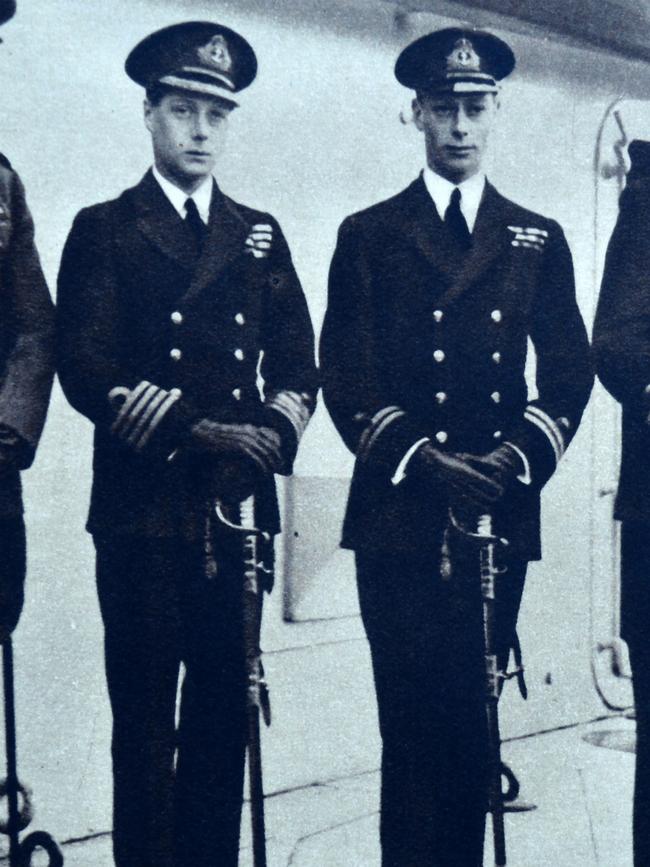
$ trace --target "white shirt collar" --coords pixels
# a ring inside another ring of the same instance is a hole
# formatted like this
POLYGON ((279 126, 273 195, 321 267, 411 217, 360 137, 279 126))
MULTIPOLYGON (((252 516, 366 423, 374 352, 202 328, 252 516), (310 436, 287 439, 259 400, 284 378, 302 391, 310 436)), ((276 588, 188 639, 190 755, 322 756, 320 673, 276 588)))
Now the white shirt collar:
POLYGON ((480 172, 459 184, 455 185, 432 170, 428 166, 424 168, 423 176, 426 187, 434 203, 439 216, 443 220, 453 191, 457 185, 461 193, 460 207, 468 226, 470 234, 473 230, 486 182, 486 176, 480 172))
POLYGON ((162 190, 182 219, 186 217, 185 203, 188 198, 194 199, 199 215, 207 226, 209 220, 213 186, 213 179, 211 175, 206 178, 190 197, 183 191, 163 176, 154 165, 151 170, 162 190))

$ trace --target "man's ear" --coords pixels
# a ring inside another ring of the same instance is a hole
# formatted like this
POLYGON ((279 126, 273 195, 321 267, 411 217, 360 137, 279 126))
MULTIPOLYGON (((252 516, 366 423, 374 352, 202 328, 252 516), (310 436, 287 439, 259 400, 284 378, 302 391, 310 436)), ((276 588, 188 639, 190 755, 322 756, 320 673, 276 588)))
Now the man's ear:
POLYGON ((150 132, 152 129, 152 117, 153 107, 149 100, 145 99, 143 102, 143 112, 144 122, 146 127, 150 132))
POLYGON ((412 118, 415 125, 417 129, 421 131, 423 130, 422 112, 422 106, 419 98, 416 96, 412 101, 411 105, 412 113, 412 118))

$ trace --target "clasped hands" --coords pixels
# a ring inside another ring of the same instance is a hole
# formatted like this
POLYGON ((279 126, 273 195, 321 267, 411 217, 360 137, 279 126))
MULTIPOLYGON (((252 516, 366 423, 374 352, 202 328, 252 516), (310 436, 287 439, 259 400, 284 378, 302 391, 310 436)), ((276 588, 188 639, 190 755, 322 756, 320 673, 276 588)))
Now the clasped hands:
POLYGON ((222 423, 203 418, 191 427, 190 448, 214 457, 213 482, 221 497, 227 501, 240 502, 253 492, 259 479, 280 471, 283 462, 280 436, 273 428, 245 423, 222 423))
POLYGON ((437 487, 441 486, 445 489, 450 505, 462 507, 480 513, 489 512, 503 497, 506 491, 522 472, 524 468, 521 457, 513 447, 506 443, 484 456, 478 456, 465 453, 442 452, 429 443, 425 443, 414 455, 415 471, 420 478, 430 482, 437 487))
MULTIPOLYGON (((187 451, 211 456, 215 485, 231 499, 240 500, 251 494, 258 479, 281 471, 283 464, 281 437, 272 427, 247 423, 224 423, 205 418, 193 422, 189 421, 184 429, 179 432, 179 441, 176 445, 187 451)), ((117 414, 110 431, 122 442, 136 452, 143 451, 163 424, 161 420, 155 427, 151 422, 163 407, 168 417, 176 415, 178 397, 174 393, 145 382, 131 390, 119 387, 112 390, 108 398, 117 414)))

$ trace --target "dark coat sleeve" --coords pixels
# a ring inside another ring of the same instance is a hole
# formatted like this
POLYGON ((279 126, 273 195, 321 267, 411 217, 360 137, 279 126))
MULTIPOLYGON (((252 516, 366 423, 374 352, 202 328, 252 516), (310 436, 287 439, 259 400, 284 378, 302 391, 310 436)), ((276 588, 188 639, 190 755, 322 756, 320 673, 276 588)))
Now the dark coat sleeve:
POLYGON ((25 198, 24 188, 16 173, 2 166, 0 170, 0 200, 8 201, 9 221, 3 228, 7 243, 0 248, 0 282, 3 294, 3 338, 0 362, 0 426, 15 432, 21 439, 19 466, 23 469, 31 464, 43 428, 48 406, 54 370, 53 348, 54 328, 54 310, 34 242, 34 226, 25 198))
POLYGON ((115 416, 108 403, 108 392, 117 385, 133 387, 132 375, 121 369, 119 359, 124 357, 122 346, 123 336, 116 313, 119 308, 117 283, 113 257, 113 244, 110 221, 100 208, 82 210, 75 220, 63 251, 58 280, 57 311, 57 372, 64 392, 71 405, 95 424, 109 424, 115 416))
POLYGON ((621 197, 619 216, 608 246, 593 334, 593 347, 597 372, 605 388, 639 420, 650 408, 650 395, 645 391, 650 383, 650 244, 647 239, 650 229, 650 176, 631 177, 621 197))
POLYGON ((531 317, 530 334, 536 353, 536 382, 538 397, 530 402, 526 409, 522 423, 514 430, 507 433, 506 439, 518 446, 529 458, 533 483, 540 487, 549 479, 576 432, 591 392, 594 376, 587 333, 576 299, 572 257, 563 232, 558 224, 551 222, 549 236, 531 317))
POLYGON ((330 269, 328 303, 320 344, 321 375, 324 400, 335 426, 347 446, 361 463, 369 463, 385 474, 392 474, 407 450, 419 439, 426 437, 427 432, 387 395, 377 364, 383 353, 376 345, 376 331, 373 327, 374 318, 379 314, 372 295, 372 283, 369 247, 354 217, 348 217, 341 226, 330 269))
POLYGON ((315 408, 318 385, 318 378, 315 361, 314 333, 305 297, 293 264, 289 248, 279 225, 273 220, 274 229, 266 298, 261 329, 263 357, 260 370, 265 386, 265 401, 268 423, 278 431, 282 440, 284 463, 283 473, 290 474, 300 440, 315 408))

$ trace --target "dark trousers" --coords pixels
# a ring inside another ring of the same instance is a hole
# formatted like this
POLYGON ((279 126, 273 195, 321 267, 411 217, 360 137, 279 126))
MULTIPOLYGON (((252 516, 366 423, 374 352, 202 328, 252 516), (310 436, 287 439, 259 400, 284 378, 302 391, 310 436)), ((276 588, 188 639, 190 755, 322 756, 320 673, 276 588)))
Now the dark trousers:
POLYGON ((201 547, 176 540, 129 536, 95 539, 97 554, 97 584, 105 632, 106 673, 113 716, 114 828, 114 854, 116 867, 230 867, 237 864, 245 755, 245 686, 241 615, 241 557, 239 545, 221 546, 218 554, 219 572, 215 578, 206 578, 201 547), (181 660, 185 666, 178 725, 176 721, 177 687, 181 660))
POLYGON ((648 631, 650 627, 650 523, 622 522, 622 635, 628 643, 633 679, 637 734, 633 818, 634 867, 647 867, 650 863, 650 645, 648 639, 648 631))
MULTIPOLYGON (((483 843, 487 797, 487 739, 481 598, 477 551, 465 560, 455 560, 454 576, 446 582, 439 576, 437 558, 357 552, 357 569, 361 613, 371 650, 382 740, 381 833, 382 867, 480 867, 483 862, 483 843)), ((498 579, 497 627, 506 649, 514 632, 527 564, 519 561, 510 564, 507 575, 498 579)))

